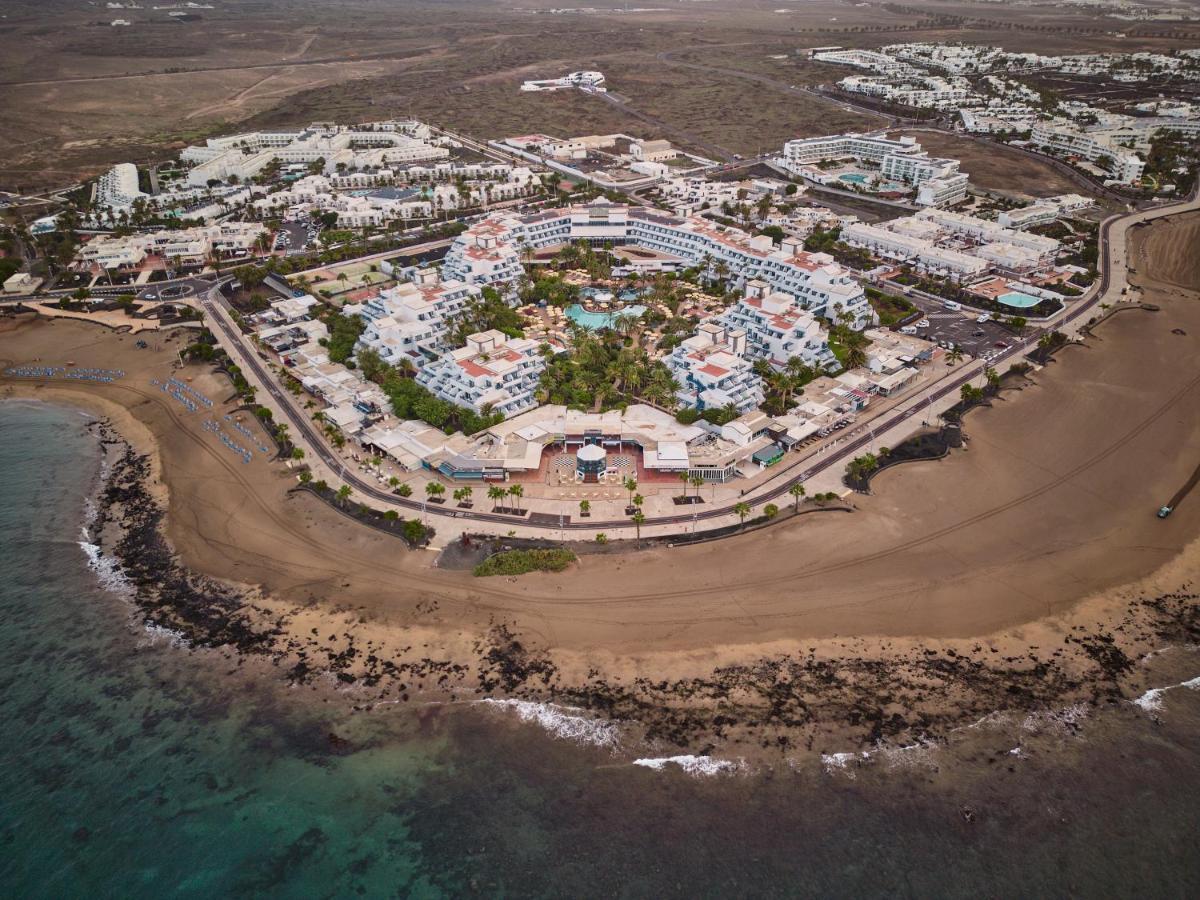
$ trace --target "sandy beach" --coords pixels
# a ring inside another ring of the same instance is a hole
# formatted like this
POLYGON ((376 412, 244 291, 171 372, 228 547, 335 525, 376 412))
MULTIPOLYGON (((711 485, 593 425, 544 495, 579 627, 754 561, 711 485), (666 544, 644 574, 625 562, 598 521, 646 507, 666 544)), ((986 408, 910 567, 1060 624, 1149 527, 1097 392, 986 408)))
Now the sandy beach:
MULTIPOLYGON (((1161 311, 1131 311, 1109 318, 1083 346, 1068 347, 1023 390, 1009 392, 965 421, 969 447, 937 462, 897 467, 882 474, 852 514, 818 515, 704 546, 587 556, 564 574, 485 579, 435 568, 433 551, 410 551, 399 541, 353 522, 295 486, 294 473, 261 454, 245 465, 150 380, 168 377, 183 339, 163 336, 136 350, 133 338, 88 324, 21 317, 0 321, 0 363, 61 362, 124 368, 126 376, 112 384, 76 385, 1 377, 0 397, 33 397, 81 406, 106 419, 145 461, 146 501, 166 508, 165 537, 187 570, 222 581, 249 598, 246 619, 275 633, 270 645, 286 672, 337 671, 363 704, 379 697, 512 695, 566 702, 646 724, 651 736, 684 747, 709 738, 761 742, 765 735, 840 734, 863 742, 940 732, 981 711, 1121 696, 1142 687, 1122 663, 1173 639, 1196 639, 1195 602, 1189 586, 1200 567, 1200 498, 1188 498, 1167 521, 1153 515, 1200 463, 1200 264, 1190 249, 1200 244, 1200 215, 1190 213, 1135 230, 1132 280, 1161 311)), ((218 402, 233 394, 225 378, 193 364, 175 374, 218 402)))

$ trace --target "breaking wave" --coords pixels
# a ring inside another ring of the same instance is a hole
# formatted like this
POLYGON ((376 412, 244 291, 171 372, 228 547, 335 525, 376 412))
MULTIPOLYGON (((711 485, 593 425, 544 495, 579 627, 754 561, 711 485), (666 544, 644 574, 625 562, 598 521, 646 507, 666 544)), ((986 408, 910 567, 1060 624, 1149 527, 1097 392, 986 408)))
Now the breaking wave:
POLYGON ((480 703, 513 711, 521 721, 535 724, 555 737, 584 744, 613 749, 620 747, 620 730, 616 723, 579 715, 585 711, 574 708, 523 700, 484 698, 480 703))
POLYGON ((723 760, 705 756, 685 755, 679 755, 670 757, 652 758, 641 758, 633 761, 633 765, 640 766, 662 772, 667 766, 676 766, 689 776, 706 777, 718 775, 731 775, 743 771, 746 766, 744 760, 723 760))

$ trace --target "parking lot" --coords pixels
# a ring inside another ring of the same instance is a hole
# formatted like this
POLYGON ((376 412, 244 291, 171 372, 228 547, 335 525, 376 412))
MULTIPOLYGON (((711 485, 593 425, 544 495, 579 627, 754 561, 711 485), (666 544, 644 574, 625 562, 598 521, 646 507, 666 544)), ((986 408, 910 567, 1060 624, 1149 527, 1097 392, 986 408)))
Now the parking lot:
POLYGON ((948 310, 941 303, 910 295, 910 300, 923 312, 929 323, 929 328, 918 329, 917 336, 949 347, 957 345, 964 353, 977 358, 991 359, 1013 345, 1016 339, 1011 332, 992 321, 978 323, 974 312, 948 310))
POLYGON ((284 222, 276 233, 273 246, 276 251, 284 250, 288 255, 302 252, 313 242, 310 236, 310 229, 316 229, 307 220, 284 222))

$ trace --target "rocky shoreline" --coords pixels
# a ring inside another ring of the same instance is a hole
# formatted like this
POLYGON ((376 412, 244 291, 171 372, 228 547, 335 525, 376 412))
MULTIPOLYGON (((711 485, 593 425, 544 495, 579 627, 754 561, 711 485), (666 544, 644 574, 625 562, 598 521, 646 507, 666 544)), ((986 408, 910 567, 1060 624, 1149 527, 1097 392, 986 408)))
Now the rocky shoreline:
POLYGON ((569 678, 551 653, 526 640, 515 623, 497 621, 471 644, 470 658, 443 656, 429 644, 388 648, 341 624, 302 630, 296 620, 313 607, 279 608, 271 599, 192 572, 180 563, 164 534, 165 509, 147 485, 152 465, 102 420, 93 427, 109 458, 90 530, 102 552, 119 560, 145 625, 171 631, 186 647, 229 649, 244 657, 268 660, 292 684, 332 687, 362 711, 384 702, 512 699, 568 707, 622 727, 627 745, 742 757, 938 742, 963 725, 997 713, 1029 714, 1081 703, 1099 707, 1126 702, 1143 690, 1135 664, 1138 657, 1162 646, 1200 643, 1200 595, 1186 585, 1176 592, 1130 599, 1122 615, 1107 626, 1074 624, 1055 648, 1026 646, 1018 652, 988 640, 888 647, 856 639, 794 655, 763 656, 751 663, 718 667, 705 676, 675 679, 615 678, 593 668, 584 679, 569 678))

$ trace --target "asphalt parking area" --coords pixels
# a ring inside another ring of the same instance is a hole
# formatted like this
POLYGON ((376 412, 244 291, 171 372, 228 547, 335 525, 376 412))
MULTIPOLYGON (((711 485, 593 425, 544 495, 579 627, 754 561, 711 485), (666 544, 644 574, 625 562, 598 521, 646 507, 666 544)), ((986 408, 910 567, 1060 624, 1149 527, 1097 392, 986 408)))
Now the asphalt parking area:
POLYGON ((939 303, 918 297, 909 297, 922 310, 929 323, 928 329, 918 329, 917 337, 937 342, 943 346, 957 346, 965 353, 976 358, 992 359, 1002 353, 1017 340, 1010 331, 992 321, 982 323, 976 322, 976 315, 947 309, 939 303))

